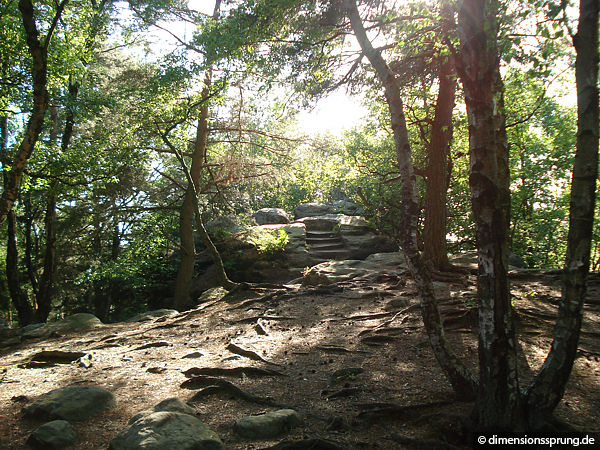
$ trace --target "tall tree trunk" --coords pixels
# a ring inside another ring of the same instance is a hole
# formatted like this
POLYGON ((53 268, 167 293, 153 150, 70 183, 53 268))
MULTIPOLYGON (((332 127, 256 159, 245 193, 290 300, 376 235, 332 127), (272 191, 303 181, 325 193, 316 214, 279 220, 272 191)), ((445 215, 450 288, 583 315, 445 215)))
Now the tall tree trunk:
MULTIPOLYGON (((193 278, 196 253, 194 238, 194 217, 196 217, 197 230, 200 238, 209 251, 217 270, 217 278, 220 285, 229 290, 236 286, 227 276, 219 253, 209 236, 204 227, 198 205, 198 193, 200 176, 205 163, 207 142, 209 133, 208 120, 208 101, 210 95, 212 80, 212 71, 209 67, 206 71, 202 93, 203 102, 200 109, 195 142, 190 169, 184 168, 189 179, 184 199, 180 212, 180 221, 181 261, 176 280, 174 296, 174 305, 176 309, 183 310, 193 306, 189 295, 191 283, 193 278)), ((217 20, 220 12, 220 0, 216 0, 212 19, 217 20)))
MULTIPOLYGON (((58 182, 52 181, 49 186, 46 201, 46 208, 44 221, 45 225, 46 243, 44 255, 43 269, 39 285, 39 293, 37 298, 38 308, 37 314, 40 321, 45 322, 51 310, 53 282, 56 269, 56 243, 57 219, 56 214, 58 182)), ((75 102, 77 98, 79 90, 79 83, 69 80, 68 93, 69 93, 67 101, 65 123, 62 136, 60 149, 62 154, 66 153, 72 139, 75 119, 75 102)), ((53 111, 54 136, 53 143, 58 135, 58 111, 53 111)))
POLYGON ((447 218, 447 193, 449 176, 448 169, 448 160, 452 135, 452 113, 455 102, 456 80, 453 60, 449 59, 441 64, 439 75, 439 87, 429 148, 427 153, 429 162, 426 172, 426 188, 425 217, 423 237, 424 243, 424 259, 430 263, 435 269, 443 270, 449 267, 446 236, 447 218))
POLYGON ((24 136, 19 146, 4 186, 4 190, 0 199, 0 226, 5 221, 7 213, 12 207, 17 198, 20 182, 27 162, 33 151, 43 127, 45 113, 48 107, 49 97, 47 89, 47 56, 49 43, 56 24, 60 18, 68 0, 63 0, 57 7, 53 23, 45 37, 44 44, 40 42, 38 29, 35 21, 33 4, 31 0, 19 0, 19 7, 26 36, 26 40, 29 52, 33 60, 32 71, 33 103, 33 108, 27 124, 24 136))
POLYGON ((469 179, 473 212, 475 217, 478 254, 479 359, 480 371, 477 405, 479 425, 482 430, 517 430, 524 427, 524 412, 519 387, 514 329, 507 272, 509 207, 508 162, 503 106, 503 89, 499 69, 496 16, 498 5, 496 0, 464 0, 459 13, 459 34, 461 42, 461 65, 459 70, 464 88, 469 126, 470 175, 469 179))
POLYGON ((527 398, 531 421, 535 422, 538 417, 549 416, 562 397, 575 359, 581 325, 589 264, 596 191, 596 181, 598 174, 599 116, 598 69, 598 47, 599 43, 598 30, 599 6, 598 0, 581 0, 578 31, 574 38, 574 44, 577 54, 575 67, 578 105, 578 122, 577 145, 572 178, 569 227, 562 296, 551 350, 540 371, 528 389, 527 398))
POLYGON ((42 274, 40 278, 38 295, 37 296, 37 309, 36 314, 38 322, 46 322, 51 309, 53 279, 56 263, 56 182, 50 184, 46 199, 46 208, 44 220, 46 239, 42 274))
POLYGON ((458 397, 466 399, 472 399, 476 391, 476 381, 468 368, 460 361, 451 348, 445 336, 441 319, 433 291, 429 273, 422 260, 417 245, 417 222, 419 211, 417 199, 415 178, 408 135, 400 91, 396 78, 378 50, 374 49, 368 37, 358 11, 355 0, 345 0, 344 4, 354 33, 363 52, 375 70, 384 88, 386 101, 390 112, 398 165, 402 182, 402 206, 404 221, 402 229, 401 246, 407 258, 412 275, 417 285, 421 299, 421 304, 424 323, 435 355, 446 374, 458 397))
MULTIPOLYGON (((16 218, 12 210, 7 213, 7 223, 8 221, 7 234, 6 265, 5 267, 7 283, 12 302, 17 312, 19 323, 22 327, 34 322, 34 311, 20 285, 18 269, 18 250, 17 241, 16 218)), ((8 117, 4 115, 0 117, 0 160, 5 170, 3 174, 3 179, 6 183, 7 175, 6 171, 8 134, 8 117)))
MULTIPOLYGON (((179 225, 181 248, 181 260, 176 281, 174 299, 174 305, 176 309, 183 310, 192 306, 189 296, 191 282, 193 278, 196 255, 194 236, 194 224, 195 206, 198 201, 196 194, 199 187, 199 181, 205 159, 208 134, 208 105, 205 101, 200 109, 200 116, 198 120, 196 136, 190 171, 190 177, 180 212, 179 225)), ((202 98, 207 99, 210 93, 211 79, 211 72, 209 68, 205 76, 202 98)))

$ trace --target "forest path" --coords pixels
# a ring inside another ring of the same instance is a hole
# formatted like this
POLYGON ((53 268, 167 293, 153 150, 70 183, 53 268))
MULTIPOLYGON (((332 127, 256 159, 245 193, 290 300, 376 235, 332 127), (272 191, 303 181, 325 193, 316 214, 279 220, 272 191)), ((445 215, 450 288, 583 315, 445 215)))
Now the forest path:
MULTIPOLYGON (((41 423, 21 418, 21 409, 43 393, 69 384, 94 384, 114 392, 118 407, 87 422, 73 424, 79 436, 75 449, 103 449, 133 415, 171 396, 189 400, 204 388, 186 381, 193 375, 219 379, 221 388, 195 397, 196 416, 218 433, 228 449, 268 448, 282 441, 315 437, 335 442, 339 449, 415 448, 425 442, 438 442, 440 446, 469 447, 468 428, 472 404, 454 402, 452 392, 431 351, 421 321, 415 285, 407 275, 396 275, 383 270, 376 282, 357 279, 341 281, 331 285, 243 292, 178 315, 146 322, 110 324, 88 332, 30 341, 1 351, 0 386, 0 448, 12 449, 23 448, 27 436, 41 423), (239 437, 231 425, 239 417, 277 409, 277 405, 293 406, 304 415, 303 425, 276 439, 259 440, 239 437), (42 350, 81 351, 93 355, 91 368, 69 363, 37 368, 18 367, 42 350)), ((519 343, 522 351, 521 372, 526 380, 539 368, 550 346, 552 324, 560 294, 557 276, 536 272, 514 272, 511 285, 518 319, 519 343)), ((579 353, 564 400, 557 409, 557 416, 583 431, 597 431, 600 409, 600 285, 597 276, 592 277, 579 353)), ((468 275, 447 285, 447 294, 440 302, 445 315, 449 339, 457 352, 474 367, 477 360, 477 337, 471 308, 475 301, 475 277, 468 275)))

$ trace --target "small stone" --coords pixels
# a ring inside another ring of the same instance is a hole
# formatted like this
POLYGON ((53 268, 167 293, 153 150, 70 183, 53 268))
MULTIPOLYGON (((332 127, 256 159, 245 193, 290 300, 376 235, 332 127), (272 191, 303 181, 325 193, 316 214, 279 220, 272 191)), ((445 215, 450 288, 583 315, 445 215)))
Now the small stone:
POLYGON ((244 417, 237 420, 234 425, 234 431, 243 437, 254 438, 270 438, 278 436, 300 425, 302 421, 298 413, 291 409, 283 409, 260 415, 244 417))
POLYGON ((183 356, 182 359, 189 359, 196 358, 200 358, 203 356, 204 356, 201 352, 197 351, 190 353, 183 356))
POLYGON ((27 442, 30 445, 35 448, 52 450, 56 449, 58 450, 74 445, 77 436, 70 423, 64 420, 55 420, 45 424, 36 429, 30 436, 27 442))
POLYGON ((411 302, 410 298, 403 296, 399 296, 389 300, 386 304, 384 308, 387 311, 394 311, 408 306, 412 303, 411 302))

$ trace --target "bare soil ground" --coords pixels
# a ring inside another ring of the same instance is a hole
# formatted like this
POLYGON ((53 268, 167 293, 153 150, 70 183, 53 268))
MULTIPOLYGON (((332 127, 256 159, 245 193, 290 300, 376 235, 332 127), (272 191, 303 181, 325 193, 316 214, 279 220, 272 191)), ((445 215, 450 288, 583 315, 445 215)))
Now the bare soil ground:
MULTIPOLYGON (((180 387, 187 379, 183 372, 191 368, 223 368, 256 367, 278 371, 281 375, 255 376, 249 372, 216 376, 259 398, 262 404, 240 398, 231 391, 215 391, 193 402, 198 417, 218 433, 228 449, 266 449, 281 441, 317 437, 337 442, 344 448, 361 449, 417 448, 427 442, 432 449, 438 441, 440 448, 469 448, 469 419, 473 405, 454 401, 451 389, 432 354, 421 321, 415 286, 408 277, 382 273, 376 284, 355 280, 328 286, 241 293, 173 317, 152 322, 111 324, 83 334, 59 336, 45 340, 34 340, 0 351, 0 448, 13 449, 24 448, 27 437, 40 424, 22 418, 21 409, 49 390, 73 384, 95 384, 114 392, 119 407, 85 423, 74 424, 79 437, 76 449, 104 449, 134 414, 174 395, 188 401, 197 391, 180 387), (288 405, 301 411, 305 418, 303 426, 276 440, 250 440, 237 436, 232 429, 234 419, 275 409, 275 404, 288 405), (44 368, 19 368, 20 364, 42 350, 85 351, 93 355, 91 368, 62 364, 44 368), (387 302, 401 295, 409 301, 390 312, 387 302), (422 444, 399 443, 399 436, 415 439, 422 444), (160 346, 137 349, 142 346, 161 342, 160 346), (253 352, 241 357, 239 348, 253 352)), ((559 418, 581 431, 600 432, 600 279, 596 274, 591 279, 580 348, 564 399, 555 412, 559 418)), ((513 273, 512 284, 522 358, 520 369, 525 385, 542 363, 552 343, 551 333, 560 293, 559 277, 530 271, 513 273)), ((441 302, 450 339, 457 352, 474 367, 477 360, 477 340, 473 310, 468 308, 475 303, 475 277, 463 275, 450 285, 441 302)))

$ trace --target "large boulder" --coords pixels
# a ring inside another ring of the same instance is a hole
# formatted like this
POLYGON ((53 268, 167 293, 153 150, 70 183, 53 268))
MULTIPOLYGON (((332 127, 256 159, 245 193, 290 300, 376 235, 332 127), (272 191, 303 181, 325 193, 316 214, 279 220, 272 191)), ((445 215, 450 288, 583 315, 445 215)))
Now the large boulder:
POLYGON ((24 416, 44 420, 62 419, 69 421, 84 421, 105 411, 112 409, 117 405, 113 394, 105 389, 95 386, 69 386, 53 390, 45 394, 23 410, 24 416))
POLYGON ((290 222, 290 218, 287 213, 283 209, 277 208, 262 208, 254 213, 253 217, 256 221, 258 225, 281 224, 286 224, 290 222))
POLYGON ((363 206, 356 203, 349 199, 343 199, 341 200, 334 201, 332 205, 335 212, 347 215, 354 216, 362 216, 365 212, 363 206))
POLYGON ((330 203, 306 203, 298 205, 293 211, 294 217, 296 220, 308 217, 315 217, 332 214, 342 214, 350 216, 359 216, 364 214, 364 208, 347 197, 342 199, 338 199, 330 203))
POLYGON ((308 231, 327 231, 331 230, 339 232, 341 234, 363 234, 369 232, 373 232, 372 228, 364 218, 360 216, 351 216, 343 214, 326 214, 319 216, 311 216, 300 219, 295 223, 303 223, 308 231))
POLYGON ((47 324, 47 327, 50 331, 61 332, 84 331, 103 326, 102 322, 99 318, 92 314, 86 313, 77 313, 55 322, 51 322, 47 324))
POLYGON ((218 435, 196 417, 182 412, 161 411, 159 412, 150 412, 138 418, 122 431, 110 442, 109 449, 118 450, 150 449, 155 450, 220 450, 224 448, 223 444, 218 435))
POLYGON ((224 215, 213 219, 205 223, 205 228, 210 235, 214 239, 218 240, 222 240, 225 236, 239 232, 243 229, 237 217, 229 215, 224 215))
POLYGON ((196 410, 188 404, 179 398, 174 397, 163 400, 152 408, 152 410, 144 410, 140 412, 135 415, 128 421, 128 425, 131 425, 139 419, 147 415, 151 414, 155 412, 175 412, 184 414, 195 415, 196 410))
POLYGON ((348 253, 348 259, 364 259, 373 254, 397 252, 399 248, 398 244, 393 240, 385 236, 372 233, 368 233, 361 235, 344 235, 343 239, 349 250, 348 253))
POLYGON ((312 202, 313 203, 305 203, 299 205, 293 209, 293 214, 295 219, 300 219, 306 217, 311 217, 318 216, 335 213, 335 207, 331 204, 316 203, 312 202))

